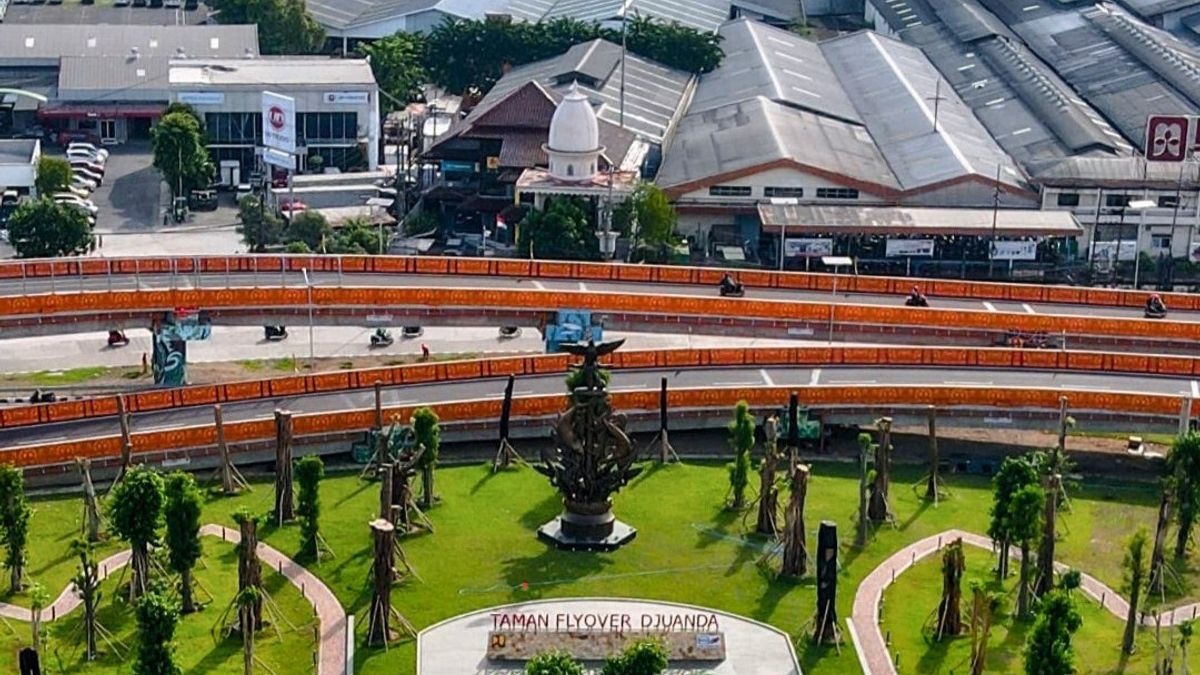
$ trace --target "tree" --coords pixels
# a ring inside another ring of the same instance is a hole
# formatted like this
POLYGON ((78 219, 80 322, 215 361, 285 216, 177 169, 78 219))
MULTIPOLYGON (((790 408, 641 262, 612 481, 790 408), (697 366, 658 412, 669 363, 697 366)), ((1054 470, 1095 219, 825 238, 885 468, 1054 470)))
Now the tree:
POLYGON ((72 544, 72 548, 80 558, 80 568, 73 581, 83 607, 83 626, 85 635, 86 661, 93 661, 97 655, 97 630, 96 611, 102 597, 100 586, 99 568, 94 556, 94 548, 92 543, 86 540, 75 540, 72 544))
POLYGON ((943 582, 942 598, 939 603, 935 624, 937 638, 957 636, 962 631, 961 610, 961 586, 962 576, 965 569, 965 559, 961 537, 952 542, 944 549, 942 562, 943 582))
POLYGON ((15 250, 18 258, 29 258, 57 257, 86 254, 92 245, 93 239, 86 215, 81 209, 57 203, 45 197, 23 203, 11 215, 8 222, 9 242, 15 250))
POLYGON ((132 671, 134 675, 178 675, 183 672, 175 662, 174 647, 172 642, 179 618, 179 608, 173 599, 158 590, 146 592, 136 604, 136 616, 138 628, 138 642, 132 671))
POLYGON ((701 31, 672 22, 668 24, 649 17, 636 16, 628 22, 626 40, 629 51, 670 67, 694 73, 707 73, 719 66, 724 55, 720 45, 722 38, 719 34, 708 31, 701 31))
POLYGON ((1074 672, 1074 654, 1071 635, 1083 624, 1069 589, 1059 588, 1045 595, 1040 602, 1038 613, 1025 647, 1025 674, 1030 675, 1070 675, 1074 672))
POLYGON ((238 228, 243 240, 252 251, 260 253, 283 242, 284 236, 284 222, 278 216, 264 208, 260 198, 248 194, 238 202, 240 224, 238 228))
POLYGON ((1012 540, 1020 545, 1021 555, 1018 600, 1018 616, 1024 617, 1028 614, 1030 603, 1030 595, 1031 543, 1039 533, 1046 496, 1041 487, 1036 484, 1022 486, 1012 497, 1009 505, 1008 522, 1005 527, 1012 540))
POLYGON ((888 496, 890 489, 890 470, 892 446, 891 437, 892 419, 887 416, 875 421, 880 433, 880 441, 875 446, 873 477, 870 493, 870 501, 868 507, 868 517, 875 522, 882 522, 893 518, 888 496))
POLYGON ((177 471, 169 475, 166 481, 164 512, 166 527, 166 543, 170 568, 180 575, 182 611, 185 615, 195 611, 192 589, 192 569, 201 556, 202 548, 199 536, 202 496, 193 477, 189 474, 177 471))
POLYGON ((1003 580, 1008 574, 1010 545, 1016 540, 1009 530, 1011 520, 1009 516, 1013 496, 1027 485, 1036 485, 1038 481, 1037 468, 1025 457, 1005 457, 993 479, 993 504, 991 508, 991 520, 987 532, 990 537, 999 544, 999 557, 997 569, 997 578, 1003 580))
POLYGON ((214 0, 211 6, 218 11, 215 15, 221 24, 258 24, 260 50, 263 54, 280 55, 313 54, 317 52, 325 43, 325 30, 308 13, 303 0, 214 0))
POLYGON ((675 243, 678 238, 675 232, 677 221, 677 214, 663 191, 653 183, 640 182, 631 195, 613 210, 613 227, 623 235, 632 238, 635 243, 641 243, 660 259, 664 248, 675 243))
POLYGON ((21 469, 8 465, 0 465, 0 538, 5 548, 5 565, 9 568, 11 588, 13 592, 18 592, 24 588, 24 573, 29 523, 32 512, 24 491, 23 474, 21 469))
POLYGON ((324 216, 317 212, 308 210, 293 214, 287 227, 287 240, 292 241, 299 241, 305 243, 311 251, 324 252, 326 241, 332 237, 332 230, 324 216))
POLYGON ((859 447, 859 466, 860 470, 858 516, 856 532, 855 545, 861 548, 866 546, 869 530, 869 491, 868 487, 870 479, 869 465, 868 458, 876 447, 870 433, 860 433, 857 439, 859 447))
POLYGON ((39 159, 36 169, 35 188, 38 195, 45 197, 64 190, 71 183, 72 175, 70 164, 64 159, 43 155, 39 159))
POLYGON ((296 477, 299 484, 297 514, 300 522, 301 538, 300 550, 302 555, 315 559, 319 558, 319 520, 320 512, 319 485, 324 473, 324 466, 322 460, 313 454, 300 459, 296 467, 296 477))
POLYGON ((380 254, 386 247, 386 235, 382 235, 380 230, 365 219, 350 218, 334 233, 332 245, 326 247, 330 253, 352 255, 380 254), (381 235, 384 239, 381 246, 381 235))
POLYGON ((199 120, 193 115, 183 111, 177 111, 162 117, 151 133, 153 152, 153 166, 159 170, 168 184, 174 196, 185 196, 192 190, 207 187, 214 172, 199 120))
POLYGON ((420 100, 422 96, 422 85, 429 80, 425 65, 426 39, 422 33, 402 31, 363 46, 360 50, 369 58, 372 70, 381 92, 386 92, 391 98, 389 106, 402 107, 403 103, 420 100))
POLYGON ((123 480, 113 489, 109 497, 109 516, 113 530, 119 537, 129 543, 131 548, 131 580, 129 594, 131 603, 147 592, 149 572, 149 546, 157 541, 157 530, 161 523, 164 492, 162 477, 140 465, 130 469, 123 480))
POLYGON ((31 615, 32 620, 31 622, 32 644, 34 650, 40 652, 41 648, 42 629, 41 624, 42 616, 42 612, 50 600, 50 595, 43 584, 35 582, 29 588, 31 615))
POLYGON ((429 407, 421 407, 414 412, 410 421, 417 443, 426 449, 420 458, 419 467, 422 473, 422 494, 420 506, 424 509, 432 507, 434 499, 434 470, 437 463, 440 446, 440 432, 439 419, 436 413, 429 407))
POLYGON ((729 472, 732 497, 729 507, 735 510, 743 509, 746 505, 745 491, 749 481, 750 465, 750 453, 755 443, 755 421, 747 402, 740 401, 736 404, 732 421, 727 425, 729 445, 735 450, 735 461, 729 472))
POLYGON ((1139 529, 1128 541, 1123 564, 1127 580, 1130 585, 1130 601, 1122 643, 1122 650, 1127 654, 1132 654, 1133 650, 1140 596, 1147 571, 1147 564, 1145 550, 1148 536, 1144 529, 1139 529))
POLYGON ((1188 647, 1193 636, 1195 625, 1195 620, 1185 620, 1177 626, 1179 633, 1179 645, 1181 652, 1181 667, 1180 671, 1182 675, 1188 675, 1189 670, 1188 647))
POLYGON ((186 103, 176 101, 168 104, 162 113, 162 117, 175 113, 184 113, 194 118, 199 126, 202 136, 205 132, 205 127, 204 120, 194 107, 186 103))
POLYGON ((520 223, 517 247, 521 255, 546 259, 573 260, 597 260, 599 256, 599 244, 583 201, 573 197, 558 197, 550 200, 547 207, 541 211, 531 211, 520 223))
POLYGON ((1175 438, 1166 461, 1166 471, 1176 502, 1177 535, 1174 551, 1175 558, 1183 558, 1186 554, 1187 547, 1197 515, 1200 510, 1200 434, 1192 432, 1175 438))
POLYGON ((525 675, 585 675, 585 671, 580 663, 573 658, 567 651, 553 650, 536 654, 533 658, 526 662, 525 675))
POLYGON ((970 669, 971 675, 981 675, 984 671, 989 638, 994 614, 999 608, 1001 596, 997 593, 989 590, 983 583, 976 581, 971 584, 973 596, 973 605, 971 619, 971 646, 970 669))
POLYGON ((247 586, 240 590, 234 599, 238 610, 239 629, 243 638, 243 649, 244 675, 253 675, 255 627, 258 621, 256 614, 257 608, 261 606, 262 594, 257 586, 247 586))
POLYGON ((622 654, 606 659, 600 675, 659 675, 665 672, 668 666, 668 654, 664 646, 658 639, 643 639, 635 642, 626 648, 622 654))

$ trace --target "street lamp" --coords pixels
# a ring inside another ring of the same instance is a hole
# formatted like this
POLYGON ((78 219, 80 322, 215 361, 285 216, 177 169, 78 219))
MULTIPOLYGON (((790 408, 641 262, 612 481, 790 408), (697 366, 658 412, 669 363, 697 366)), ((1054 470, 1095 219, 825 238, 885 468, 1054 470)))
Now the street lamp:
POLYGON ((314 322, 313 289, 306 266, 302 270, 304 281, 307 291, 309 348, 310 348, 309 361, 310 372, 315 372, 314 328, 314 322))
POLYGON ((829 318, 828 341, 832 345, 833 340, 834 314, 834 308, 836 301, 836 295, 839 269, 843 266, 849 267, 853 265, 853 259, 847 256, 823 256, 821 259, 823 264, 828 267, 832 267, 834 271, 830 305, 829 318))
MULTIPOLYGON (((784 270, 785 255, 786 247, 786 217, 780 223, 779 269, 780 271, 784 270)), ((787 198, 773 197, 769 199, 769 203, 774 206, 794 206, 799 204, 798 198, 787 198)))
MULTIPOLYGON (((1133 282, 1133 288, 1137 291, 1140 272, 1140 239, 1142 227, 1144 223, 1144 210, 1158 206, 1155 201, 1147 199, 1134 200, 1129 203, 1127 208, 1142 214, 1142 218, 1139 222, 1134 240, 1134 248, 1135 264, 1133 282)), ((1117 257, 1119 263, 1119 242, 1117 257)))

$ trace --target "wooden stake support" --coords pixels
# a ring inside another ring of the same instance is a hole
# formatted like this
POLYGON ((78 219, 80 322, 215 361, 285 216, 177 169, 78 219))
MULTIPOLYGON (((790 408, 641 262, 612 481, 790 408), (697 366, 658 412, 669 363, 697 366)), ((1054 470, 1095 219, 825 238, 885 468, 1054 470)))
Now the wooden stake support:
POLYGON ((292 467, 293 462, 292 449, 292 413, 276 409, 275 414, 276 444, 275 489, 275 499, 273 512, 277 525, 281 526, 285 523, 295 519, 295 509, 293 492, 292 467))
POLYGON ((679 463, 680 459, 669 439, 668 393, 667 377, 661 377, 660 382, 659 411, 659 430, 648 446, 648 453, 657 455, 659 463, 664 465, 672 461, 679 463))
POLYGON ((219 456, 219 465, 215 477, 220 479, 222 494, 233 495, 242 490, 252 491, 251 487, 232 461, 225 434, 222 409, 220 404, 213 405, 216 439, 219 456))
POLYGON ((131 466, 133 446, 132 441, 130 419, 124 395, 117 395, 117 408, 121 439, 121 462, 116 476, 109 487, 110 492, 121 482, 131 466))
POLYGON ((501 417, 499 423, 499 442, 498 449, 493 461, 493 473, 515 464, 525 464, 524 460, 512 445, 509 438, 513 391, 515 382, 514 376, 510 374, 507 381, 502 406, 501 417))
POLYGON ((75 461, 77 469, 80 473, 84 497, 82 525, 82 535, 88 543, 94 543, 100 540, 100 527, 101 519, 97 496, 90 472, 90 459, 78 457, 75 461))

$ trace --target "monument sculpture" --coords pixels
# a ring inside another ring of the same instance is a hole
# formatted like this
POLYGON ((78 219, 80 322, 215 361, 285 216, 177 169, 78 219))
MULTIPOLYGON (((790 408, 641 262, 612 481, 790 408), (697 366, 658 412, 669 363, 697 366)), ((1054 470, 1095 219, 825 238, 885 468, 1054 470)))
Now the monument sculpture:
POLYGON ((552 433, 554 447, 543 450, 541 463, 534 468, 551 479, 550 483, 562 493, 564 510, 562 514, 539 528, 538 537, 561 548, 576 550, 614 550, 636 537, 635 529, 617 520, 613 514, 611 496, 642 470, 633 466, 637 452, 626 431, 624 416, 614 415, 599 359, 621 347, 623 340, 596 345, 592 340, 585 345, 563 344, 564 351, 583 357, 583 363, 575 368, 578 373, 578 384, 571 393, 571 404, 560 416, 552 433))

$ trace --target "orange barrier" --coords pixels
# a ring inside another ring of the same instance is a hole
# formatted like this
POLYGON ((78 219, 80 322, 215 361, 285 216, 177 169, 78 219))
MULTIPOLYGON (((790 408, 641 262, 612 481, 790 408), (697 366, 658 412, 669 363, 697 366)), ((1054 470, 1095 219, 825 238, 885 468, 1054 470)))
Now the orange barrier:
MULTIPOLYGON (((1180 399, 1175 396, 1083 390, 974 387, 846 386, 817 386, 804 388, 803 404, 816 407, 923 406, 1058 410, 1060 396, 1069 396, 1071 409, 1174 416, 1180 412, 1180 399)), ((120 436, 109 436, 26 446, 0 451, 0 462, 26 467, 62 464, 79 457, 98 459, 120 456, 120 436)), ((668 403, 674 409, 729 408, 741 399, 757 407, 783 405, 793 388, 783 387, 737 387, 672 390, 668 392, 668 403)), ((132 440, 135 454, 205 448, 215 444, 215 426, 209 425, 133 433, 132 440)), ((302 436, 361 431, 372 427, 375 415, 370 409, 306 414, 294 416, 294 435, 302 436)), ((429 404, 444 422, 495 420, 500 416, 501 399, 429 404)), ((512 416, 526 418, 553 415, 565 407, 565 394, 514 398, 512 416)), ((224 431, 231 444, 274 439, 273 419, 227 423, 224 431)), ((659 404, 657 390, 612 392, 613 407, 621 411, 656 411, 659 404)), ((385 416, 408 419, 418 406, 411 405, 385 408, 385 416)))
MULTIPOLYGON (((381 256, 289 256, 241 255, 233 256, 213 256, 37 260, 0 263, 0 279, 89 276, 113 274, 163 274, 278 272, 307 270, 355 274, 369 273, 523 277, 545 279, 574 279, 661 284, 715 285, 726 270, 717 268, 480 258, 381 256)), ((1061 286, 894 277, 838 275, 839 292, 904 295, 916 284, 928 295, 938 297, 1023 302, 1054 303, 1101 306, 1142 306, 1150 292, 1061 286)), ((833 275, 826 274, 756 270, 734 270, 739 280, 748 287, 822 291, 832 291, 833 275)), ((1174 310, 1200 310, 1200 295, 1166 293, 1163 298, 1174 310)))
MULTIPOLYGON (((796 366, 858 366, 992 368, 1080 371, 1200 377, 1200 357, 1071 351, 954 347, 832 346, 828 347, 775 347, 617 351, 608 358, 610 367, 617 369, 796 366)), ((564 354, 552 354, 414 364, 281 377, 221 384, 194 385, 125 395, 126 408, 132 413, 326 392, 371 389, 377 381, 385 386, 414 385, 488 378, 565 372, 572 358, 564 354)), ((105 396, 78 400, 0 409, 0 429, 116 415, 117 396, 105 396)))
MULTIPOLYGON (((720 318, 826 323, 832 318, 835 323, 997 331, 1014 330, 1134 338, 1200 340, 1200 322, 1178 322, 1084 316, 876 306, 692 296, 536 290, 506 290, 475 288, 316 287, 311 291, 312 301, 318 308, 457 308, 550 311, 566 308, 639 315, 703 317, 719 324, 720 318)), ((307 306, 309 294, 306 288, 236 288, 228 289, 178 289, 50 294, 0 297, 0 316, 14 317, 163 311, 176 307, 260 309, 307 306)))

